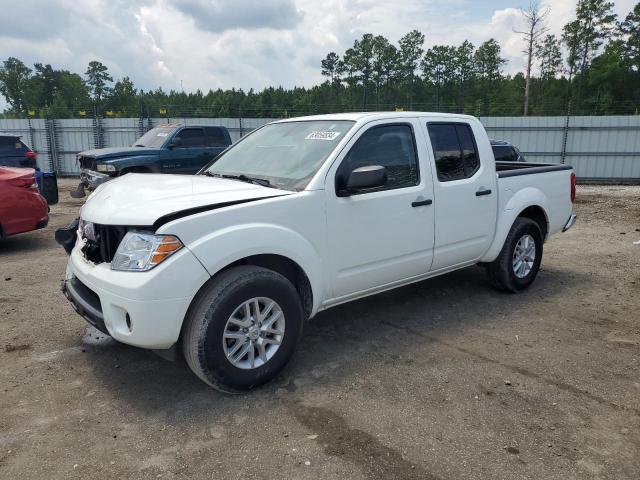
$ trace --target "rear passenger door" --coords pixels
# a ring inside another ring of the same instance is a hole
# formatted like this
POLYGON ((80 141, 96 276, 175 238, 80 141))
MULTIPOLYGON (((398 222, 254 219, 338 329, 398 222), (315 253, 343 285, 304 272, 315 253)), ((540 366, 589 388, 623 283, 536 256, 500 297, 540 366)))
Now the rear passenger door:
POLYGON ((194 174, 205 164, 209 161, 210 155, 207 144, 207 141, 203 127, 186 127, 179 131, 174 138, 178 140, 178 145, 172 148, 171 161, 175 165, 175 169, 171 172, 190 174, 194 174))
POLYGON ((434 189, 435 201, 435 233, 434 256, 432 270, 437 270, 477 260, 489 247, 494 237, 497 209, 497 181, 493 163, 490 159, 492 155, 491 148, 488 143, 482 146, 483 150, 479 151, 475 138, 474 130, 481 136, 480 126, 475 123, 461 121, 427 122, 426 127, 435 167, 434 189))
POLYGON ((209 162, 217 157, 230 143, 225 130, 219 127, 205 127, 205 131, 207 139, 207 161, 200 166, 200 168, 204 167, 209 162))

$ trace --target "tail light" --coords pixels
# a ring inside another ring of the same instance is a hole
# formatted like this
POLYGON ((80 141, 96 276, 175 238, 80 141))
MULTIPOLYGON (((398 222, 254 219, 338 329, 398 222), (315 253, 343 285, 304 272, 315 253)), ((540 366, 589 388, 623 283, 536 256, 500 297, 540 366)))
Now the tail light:
POLYGON ((8 183, 14 186, 21 188, 37 188, 36 180, 34 173, 29 175, 25 175, 20 177, 9 179, 8 183))
POLYGON ((572 203, 575 202, 576 194, 576 177, 575 172, 572 172, 571 175, 571 201, 572 203))
POLYGON ((36 160, 37 156, 36 152, 30 150, 25 153, 25 157, 32 160, 36 160))

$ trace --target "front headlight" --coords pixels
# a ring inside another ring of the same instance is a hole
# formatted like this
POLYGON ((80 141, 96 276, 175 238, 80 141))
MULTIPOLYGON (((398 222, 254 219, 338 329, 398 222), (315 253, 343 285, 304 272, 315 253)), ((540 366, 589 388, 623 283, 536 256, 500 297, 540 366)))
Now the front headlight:
POLYGON ((102 172, 114 172, 116 171, 116 167, 114 165, 108 164, 98 164, 97 167, 97 171, 102 172))
POLYGON ((183 247, 182 242, 176 237, 172 235, 158 235, 132 231, 125 235, 120 244, 111 263, 111 270, 128 271, 148 271, 168 258, 183 247))

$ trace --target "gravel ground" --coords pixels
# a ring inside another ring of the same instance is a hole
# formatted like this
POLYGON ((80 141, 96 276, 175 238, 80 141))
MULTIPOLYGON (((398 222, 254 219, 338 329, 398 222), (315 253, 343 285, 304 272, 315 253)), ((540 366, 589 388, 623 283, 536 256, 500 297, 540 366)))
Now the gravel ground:
POLYGON ((273 383, 247 395, 229 396, 213 391, 195 378, 181 359, 173 364, 143 350, 117 344, 89 329, 58 291, 67 256, 53 241, 53 231, 76 217, 80 202, 68 197, 73 181, 61 181, 61 203, 52 208, 49 228, 9 239, 0 246, 0 477, 9 479, 56 478, 383 479, 637 479, 640 471, 640 247, 632 242, 640 240, 640 187, 583 187, 578 189, 578 224, 566 234, 557 235, 546 244, 542 271, 531 289, 519 295, 500 294, 487 286, 481 268, 474 267, 339 307, 318 315, 308 326, 292 365, 273 383))

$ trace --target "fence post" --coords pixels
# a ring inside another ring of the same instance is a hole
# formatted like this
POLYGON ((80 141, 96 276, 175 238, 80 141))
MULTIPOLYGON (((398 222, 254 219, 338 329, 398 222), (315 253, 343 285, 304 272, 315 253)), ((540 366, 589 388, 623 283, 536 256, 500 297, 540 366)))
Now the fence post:
POLYGON ((30 117, 27 118, 28 122, 28 127, 29 137, 30 147, 35 151, 34 133, 34 129, 30 117))
POLYGON ((101 121, 98 115, 96 105, 93 108, 93 128, 94 144, 94 148, 103 148, 103 137, 102 132, 101 121))
POLYGON ((242 110, 240 105, 239 107, 238 114, 239 124, 239 128, 240 138, 244 137, 243 136, 243 131, 242 114, 242 110))
POLYGON ((561 163, 564 164, 566 159, 566 153, 568 138, 569 127, 571 111, 571 100, 568 101, 567 107, 567 111, 564 128, 563 133, 563 137, 561 155, 561 163))
POLYGON ((49 167, 50 171, 57 172, 59 167, 57 147, 57 137, 56 130, 55 119, 49 119, 47 115, 45 118, 45 133, 47 145, 49 156, 49 167))
POLYGON ((138 137, 142 137, 143 136, 145 132, 144 125, 144 113, 142 108, 141 107, 138 119, 138 137))

